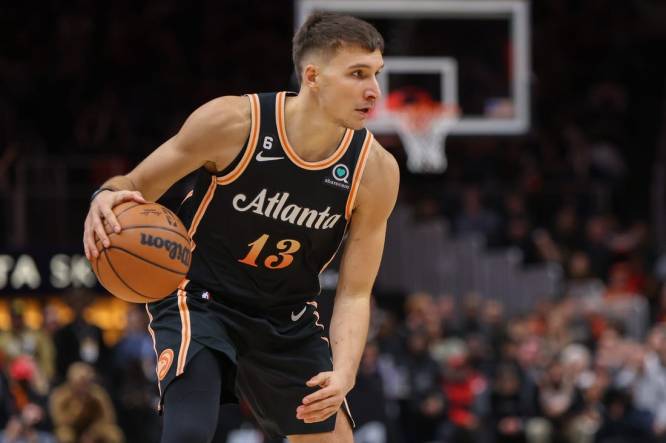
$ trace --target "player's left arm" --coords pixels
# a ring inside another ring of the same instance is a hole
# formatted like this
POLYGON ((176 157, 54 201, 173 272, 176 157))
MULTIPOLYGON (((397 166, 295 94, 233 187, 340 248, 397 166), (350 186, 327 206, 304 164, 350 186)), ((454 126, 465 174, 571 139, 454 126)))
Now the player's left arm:
POLYGON ((382 255, 388 218, 396 202, 399 182, 399 169, 394 157, 377 143, 373 142, 358 192, 342 259, 339 279, 330 330, 330 336, 333 355, 333 371, 319 373, 307 382, 310 387, 320 386, 319 390, 305 397, 302 404, 297 409, 297 417, 307 423, 322 421, 338 411, 346 395, 354 385, 357 371, 366 342, 369 324, 371 291, 378 271, 382 255))

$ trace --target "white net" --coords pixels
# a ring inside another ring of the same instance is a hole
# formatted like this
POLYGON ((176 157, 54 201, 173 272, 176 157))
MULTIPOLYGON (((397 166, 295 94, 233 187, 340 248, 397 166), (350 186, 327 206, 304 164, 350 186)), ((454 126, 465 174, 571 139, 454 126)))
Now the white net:
POLYGON ((447 107, 429 104, 427 106, 417 105, 409 105, 389 111, 389 115, 392 115, 396 123, 396 130, 401 140, 407 156, 407 168, 413 173, 440 173, 446 171, 447 163, 445 144, 446 137, 459 118, 459 112, 453 107, 447 107))

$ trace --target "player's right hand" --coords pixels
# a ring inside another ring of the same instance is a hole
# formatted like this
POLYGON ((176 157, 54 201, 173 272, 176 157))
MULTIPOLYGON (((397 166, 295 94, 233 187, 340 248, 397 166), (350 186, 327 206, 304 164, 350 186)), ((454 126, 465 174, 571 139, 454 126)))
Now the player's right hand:
POLYGON ((99 193, 91 202, 89 211, 84 224, 84 230, 83 241, 85 254, 88 259, 97 258, 100 252, 95 245, 96 239, 100 239, 105 248, 111 245, 105 229, 105 223, 109 225, 110 229, 117 233, 121 232, 121 227, 112 209, 119 204, 128 201, 135 201, 139 203, 148 203, 140 192, 127 190, 115 191, 108 190, 99 193))

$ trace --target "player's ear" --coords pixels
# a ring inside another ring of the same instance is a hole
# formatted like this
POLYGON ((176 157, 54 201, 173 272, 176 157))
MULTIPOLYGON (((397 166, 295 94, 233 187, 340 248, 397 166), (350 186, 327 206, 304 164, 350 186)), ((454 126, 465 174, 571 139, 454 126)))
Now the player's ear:
POLYGON ((314 64, 307 64, 304 69, 303 76, 303 83, 310 88, 317 89, 319 84, 318 80, 319 74, 319 67, 314 64))

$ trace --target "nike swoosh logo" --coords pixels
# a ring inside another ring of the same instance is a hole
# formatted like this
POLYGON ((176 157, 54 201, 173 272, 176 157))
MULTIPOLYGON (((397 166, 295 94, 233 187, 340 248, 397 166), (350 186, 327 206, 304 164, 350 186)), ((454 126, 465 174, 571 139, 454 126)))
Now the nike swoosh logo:
POLYGON ((296 315, 295 316, 292 310, 291 316, 291 320, 295 322, 299 320, 305 312, 307 307, 308 306, 304 306, 302 310, 296 315))
POLYGON ((265 156, 263 155, 263 151, 259 151, 255 158, 256 158, 257 161, 261 162, 268 161, 272 161, 284 159, 284 157, 283 156, 277 157, 273 157, 265 156))

